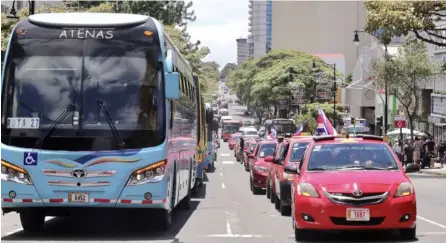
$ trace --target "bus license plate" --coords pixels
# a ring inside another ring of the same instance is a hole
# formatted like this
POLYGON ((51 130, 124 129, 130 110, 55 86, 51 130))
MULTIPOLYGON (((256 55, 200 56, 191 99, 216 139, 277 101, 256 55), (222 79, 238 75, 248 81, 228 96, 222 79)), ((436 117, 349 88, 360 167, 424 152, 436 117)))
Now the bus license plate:
POLYGON ((68 202, 73 203, 85 203, 89 201, 89 197, 88 193, 78 192, 75 193, 71 192, 69 193, 68 194, 68 202))
POLYGON ((369 209, 361 208, 347 208, 346 216, 346 220, 349 221, 369 221, 370 219, 370 211, 369 209))

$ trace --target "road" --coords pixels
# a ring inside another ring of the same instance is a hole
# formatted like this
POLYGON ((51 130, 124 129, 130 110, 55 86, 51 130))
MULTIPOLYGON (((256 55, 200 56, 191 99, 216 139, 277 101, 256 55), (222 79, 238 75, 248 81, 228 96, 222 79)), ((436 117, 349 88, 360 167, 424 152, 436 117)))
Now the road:
MULTIPOLYGON (((140 221, 157 221, 143 216, 137 219, 115 214, 101 215, 78 215, 75 219, 63 218, 48 219, 44 233, 40 235, 28 235, 21 231, 19 218, 17 214, 7 214, 2 217, 2 240, 10 242, 51 242, 55 241, 74 242, 109 242, 116 241, 166 243, 266 243, 283 243, 294 242, 293 234, 290 217, 282 217, 264 195, 254 195, 250 192, 248 175, 240 164, 236 162, 232 152, 228 148, 226 143, 222 143, 219 154, 215 172, 207 174, 207 179, 197 198, 193 199, 193 210, 186 212, 176 211, 174 217, 175 223, 171 230, 164 232, 157 232, 144 226, 140 221)), ((419 218, 417 222, 418 242, 423 243, 433 243, 446 242, 446 197, 444 191, 446 187, 446 179, 426 176, 411 177, 417 193, 419 218)), ((398 241, 398 235, 391 233, 363 233, 350 233, 327 235, 320 235, 314 242, 380 242, 391 242, 398 241)), ((234 111, 242 111, 242 107, 231 106, 234 117, 234 111)))

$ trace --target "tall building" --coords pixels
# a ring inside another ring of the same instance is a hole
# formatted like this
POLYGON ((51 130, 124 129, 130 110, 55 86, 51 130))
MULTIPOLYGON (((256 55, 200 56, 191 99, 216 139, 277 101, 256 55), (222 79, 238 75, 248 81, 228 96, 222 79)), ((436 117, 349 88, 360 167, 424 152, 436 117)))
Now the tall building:
MULTIPOLYGON (((366 15, 364 4, 362 1, 272 1, 272 8, 274 12, 272 16, 272 49, 292 49, 310 53, 343 54, 346 62, 345 70, 348 74, 352 71, 359 53, 359 48, 353 44, 354 30, 361 30, 365 27, 366 15)), ((361 46, 370 45, 370 36, 364 33, 358 33, 361 40, 361 46)))
POLYGON ((262 1, 257 1, 249 0, 249 27, 248 46, 249 50, 248 51, 250 57, 258 58, 262 56, 271 50, 272 28, 272 0, 262 1))
POLYGON ((240 39, 236 39, 237 43, 237 64, 239 64, 245 61, 249 58, 249 48, 248 43, 246 38, 238 38, 240 39))

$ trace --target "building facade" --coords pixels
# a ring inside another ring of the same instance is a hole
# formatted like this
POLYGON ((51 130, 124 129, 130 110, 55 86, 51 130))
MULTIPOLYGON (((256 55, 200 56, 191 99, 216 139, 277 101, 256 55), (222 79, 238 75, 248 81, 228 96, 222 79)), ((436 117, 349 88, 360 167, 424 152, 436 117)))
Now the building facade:
POLYGON ((250 57, 254 58, 258 58, 262 56, 271 50, 272 32, 272 17, 273 5, 272 0, 262 1, 257 1, 249 0, 249 25, 248 48, 248 53, 250 57))
MULTIPOLYGON (((272 49, 291 49, 301 51, 308 53, 326 53, 341 54, 345 57, 346 63, 346 72, 351 73, 359 53, 359 50, 352 42, 354 35, 354 30, 361 30, 365 27, 366 14, 363 1, 272 1, 272 7, 273 11, 272 18, 272 49)), ((362 45, 370 45, 370 39, 368 35, 359 33, 362 45)))
POLYGON ((246 38, 238 38, 240 39, 236 39, 237 43, 237 64, 243 63, 245 61, 249 58, 249 48, 248 43, 246 38))

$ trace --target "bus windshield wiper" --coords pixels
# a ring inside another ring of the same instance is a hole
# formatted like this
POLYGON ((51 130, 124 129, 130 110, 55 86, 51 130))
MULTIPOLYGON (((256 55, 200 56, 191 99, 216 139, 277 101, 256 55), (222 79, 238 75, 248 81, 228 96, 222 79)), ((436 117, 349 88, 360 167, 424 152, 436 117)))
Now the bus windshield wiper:
POLYGON ((50 128, 47 133, 43 134, 35 143, 35 147, 40 148, 42 147, 45 140, 52 135, 52 134, 57 128, 59 124, 63 122, 70 113, 75 110, 76 106, 73 104, 71 104, 67 106, 57 118, 58 119, 54 120, 50 127, 50 128))
POLYGON ((118 147, 123 148, 125 145, 124 141, 120 137, 115 125, 106 108, 103 101, 99 99, 97 99, 97 102, 100 108, 104 114, 111 130, 117 142, 118 147))

